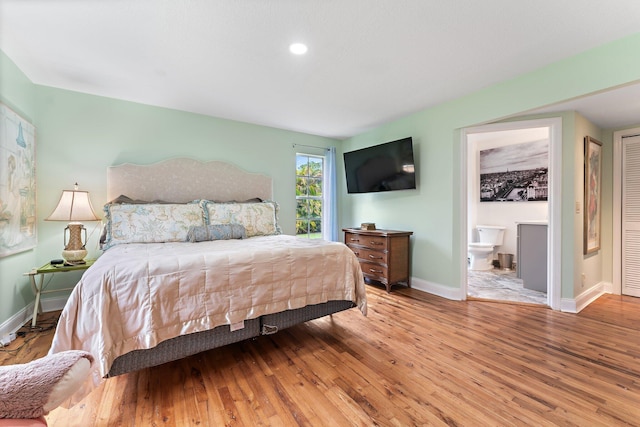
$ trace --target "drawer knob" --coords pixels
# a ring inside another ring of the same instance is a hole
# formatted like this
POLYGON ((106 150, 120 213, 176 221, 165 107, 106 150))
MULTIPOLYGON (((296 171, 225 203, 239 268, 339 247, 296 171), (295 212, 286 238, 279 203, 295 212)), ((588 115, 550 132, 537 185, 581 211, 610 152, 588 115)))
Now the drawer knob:
POLYGON ((370 244, 373 245, 383 245, 383 242, 381 242, 371 241, 370 244))
POLYGON ((350 241, 355 242, 359 242, 359 239, 355 238, 350 238, 350 241))
POLYGON ((384 257, 380 256, 375 256, 370 254, 369 257, 371 259, 381 259, 384 257))
POLYGON ((359 252, 357 251, 353 251, 356 256, 359 256, 359 252))
POLYGON ((382 270, 378 270, 371 268, 368 270, 372 273, 382 273, 382 270))

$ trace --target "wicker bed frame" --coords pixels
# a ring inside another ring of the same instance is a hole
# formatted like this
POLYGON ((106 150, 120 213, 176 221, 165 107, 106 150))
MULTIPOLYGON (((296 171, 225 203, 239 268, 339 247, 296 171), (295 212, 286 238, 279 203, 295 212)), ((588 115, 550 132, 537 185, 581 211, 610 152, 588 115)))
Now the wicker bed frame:
MULTIPOLYGON (((272 199, 272 182, 270 177, 260 174, 248 173, 233 165, 219 161, 207 162, 181 158, 173 159, 150 165, 140 165, 126 164, 109 168, 107 172, 107 189, 108 201, 122 195, 138 200, 162 200, 182 203, 201 198, 219 201, 233 201, 246 200, 258 197, 264 200, 272 199)), ((210 330, 181 336, 163 342, 151 349, 133 351, 116 358, 107 376, 111 377, 176 360, 208 350, 262 335, 268 335, 290 326, 352 308, 356 306, 352 301, 330 301, 328 302, 266 315, 245 322, 245 328, 231 332, 229 325, 223 325, 210 330)))

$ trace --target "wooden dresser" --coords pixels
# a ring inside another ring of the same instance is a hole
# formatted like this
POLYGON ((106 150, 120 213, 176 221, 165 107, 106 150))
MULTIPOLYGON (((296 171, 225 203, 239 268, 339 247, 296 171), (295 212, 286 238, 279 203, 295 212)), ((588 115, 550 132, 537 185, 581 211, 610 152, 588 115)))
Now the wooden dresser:
POLYGON ((343 230, 345 234, 345 244, 355 253, 358 258, 365 278, 379 282, 386 286, 387 292, 391 291, 391 286, 400 282, 405 282, 410 288, 409 247, 410 237, 414 232, 387 230, 363 230, 355 228, 347 228, 343 230))

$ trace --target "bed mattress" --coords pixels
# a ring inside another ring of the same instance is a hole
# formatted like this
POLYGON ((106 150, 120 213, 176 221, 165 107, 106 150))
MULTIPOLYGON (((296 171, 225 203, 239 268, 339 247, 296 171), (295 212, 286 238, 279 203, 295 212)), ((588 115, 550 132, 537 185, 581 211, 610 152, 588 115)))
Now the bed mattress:
POLYGON ((155 243, 118 245, 107 250, 83 276, 73 291, 61 315, 50 353, 71 349, 83 349, 91 352, 96 359, 95 381, 108 375, 115 359, 132 351, 150 349, 176 337, 215 329, 223 325, 242 339, 243 334, 252 335, 260 317, 333 301, 350 301, 366 314, 366 296, 360 266, 354 254, 342 243, 303 239, 285 235, 274 235, 238 240, 223 240, 194 243, 155 243))

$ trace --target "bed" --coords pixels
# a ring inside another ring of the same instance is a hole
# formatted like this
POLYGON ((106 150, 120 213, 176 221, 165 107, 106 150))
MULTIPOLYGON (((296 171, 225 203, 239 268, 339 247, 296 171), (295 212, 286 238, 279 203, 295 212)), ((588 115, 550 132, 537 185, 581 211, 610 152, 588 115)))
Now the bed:
POLYGON ((282 234, 278 222, 278 204, 272 201, 271 177, 246 172, 229 163, 200 161, 189 159, 171 159, 152 165, 121 165, 107 168, 107 197, 111 202, 105 205, 105 235, 103 253, 84 274, 72 292, 60 316, 50 353, 73 349, 90 351, 96 359, 92 380, 94 386, 106 378, 169 362, 221 346, 278 331, 289 326, 356 307, 366 316, 367 304, 363 277, 357 258, 343 243, 301 238, 282 234))

